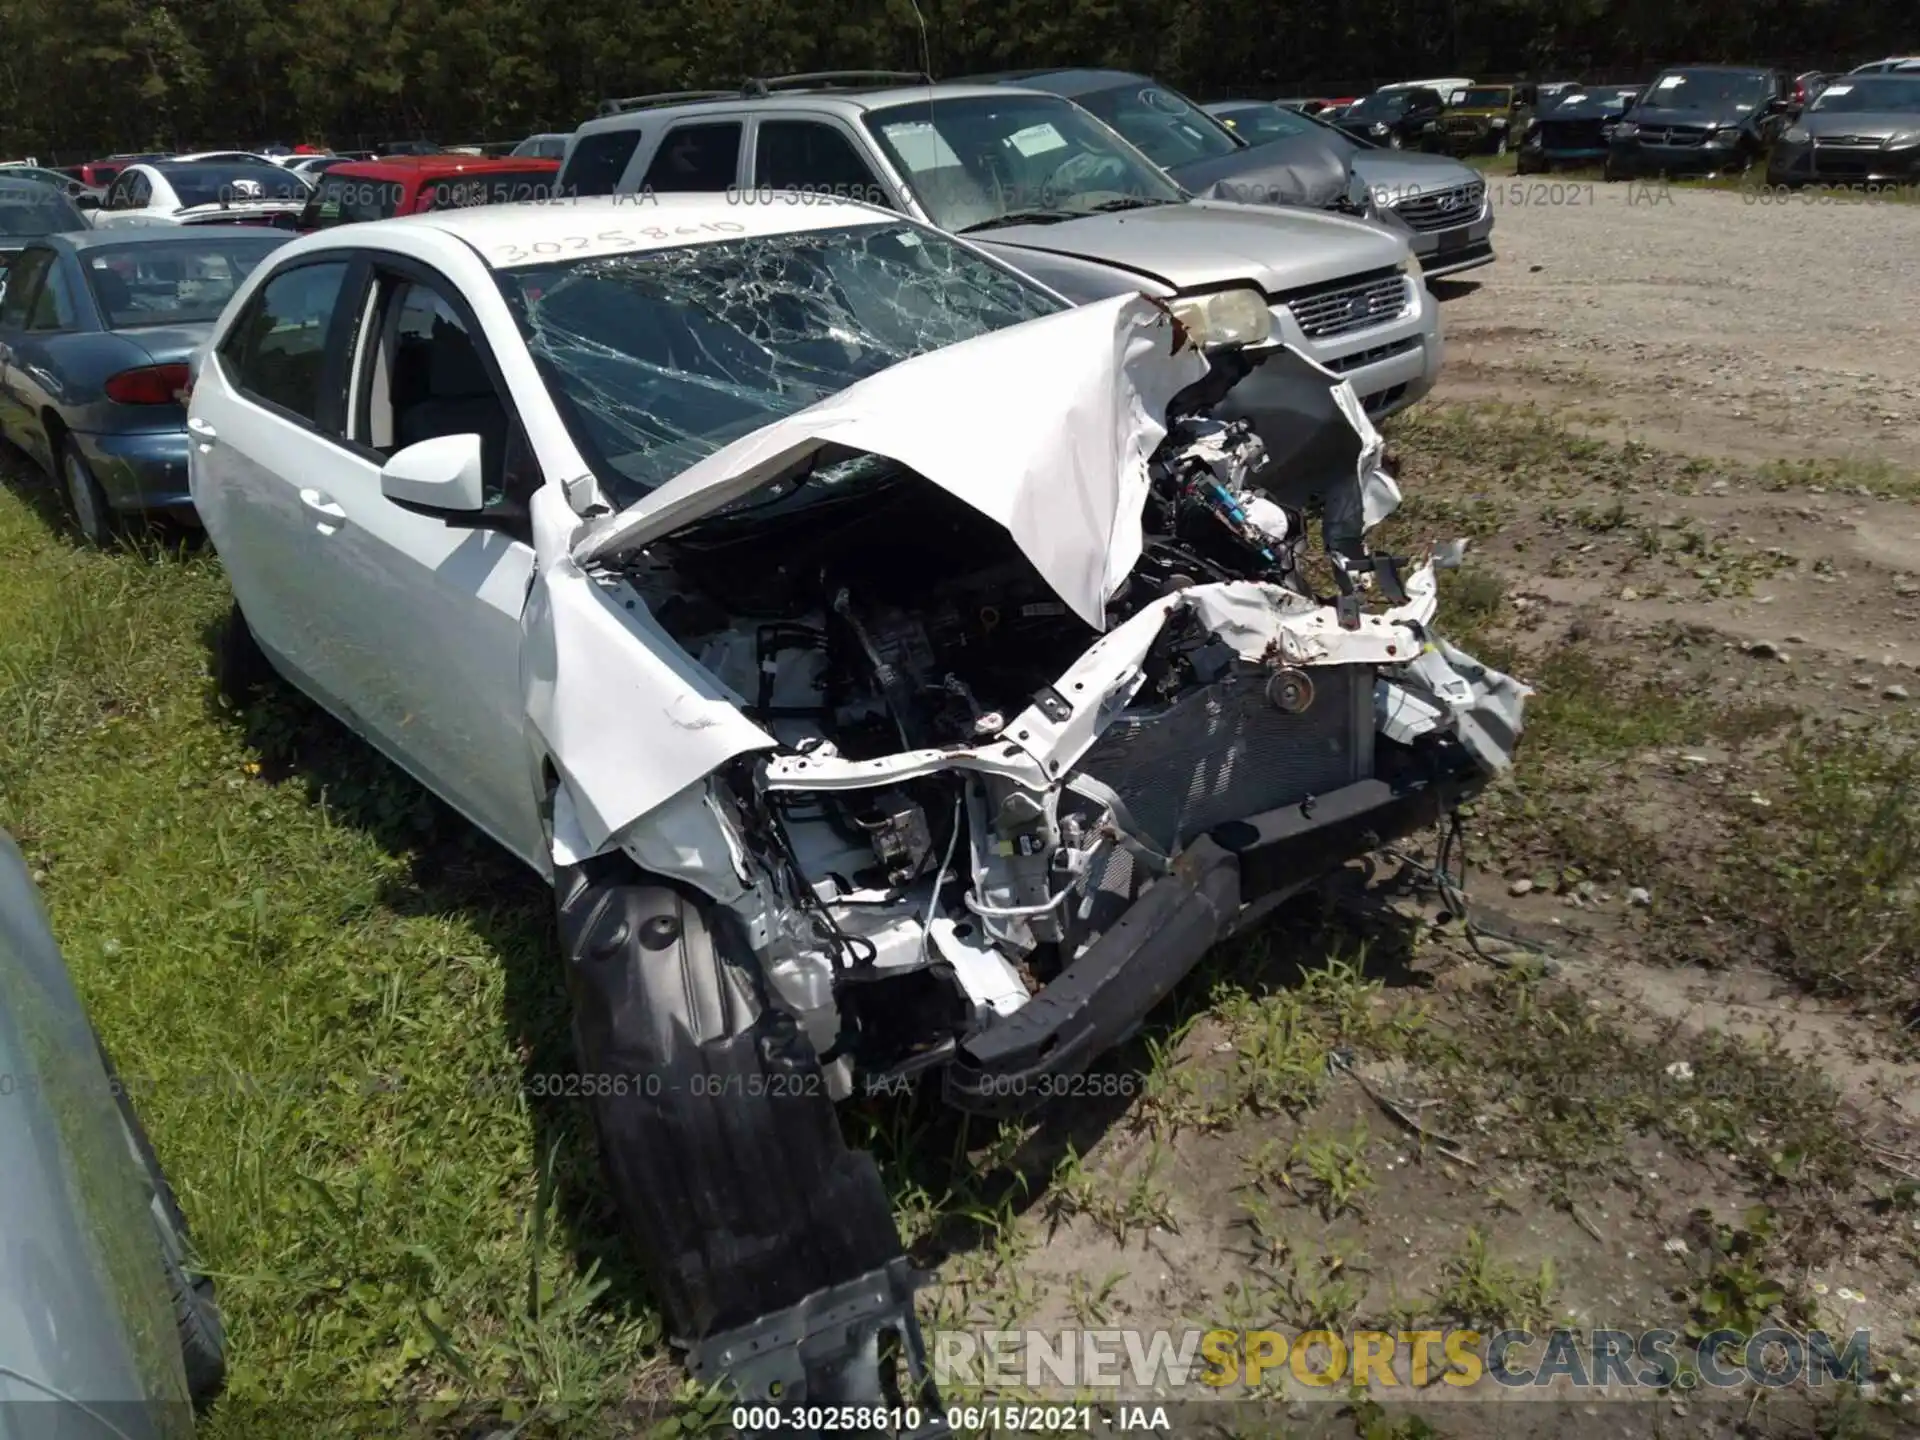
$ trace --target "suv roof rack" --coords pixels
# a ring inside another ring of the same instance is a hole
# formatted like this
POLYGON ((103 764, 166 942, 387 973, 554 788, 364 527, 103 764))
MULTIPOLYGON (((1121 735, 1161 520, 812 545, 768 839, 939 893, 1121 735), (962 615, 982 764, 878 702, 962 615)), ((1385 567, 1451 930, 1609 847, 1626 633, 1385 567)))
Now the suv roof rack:
POLYGON ((602 116, 614 115, 636 110, 692 101, 739 98, 740 91, 708 89, 664 92, 636 96, 601 99, 597 113, 602 116))
POLYGON ((803 89, 861 89, 900 84, 934 84, 934 78, 925 72, 915 71, 865 70, 834 70, 749 79, 740 92, 747 97, 765 96, 776 90, 803 89))

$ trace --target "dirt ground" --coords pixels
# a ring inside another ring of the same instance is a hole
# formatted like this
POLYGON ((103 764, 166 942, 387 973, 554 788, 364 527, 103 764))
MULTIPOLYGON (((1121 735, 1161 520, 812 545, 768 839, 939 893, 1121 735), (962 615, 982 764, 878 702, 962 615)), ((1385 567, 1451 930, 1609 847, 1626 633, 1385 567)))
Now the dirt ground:
POLYGON ((1414 1435, 1920 1434, 1909 1385, 1920 1298, 1919 864, 1912 711, 1920 699, 1920 205, 1761 204, 1738 194, 1575 183, 1578 204, 1504 199, 1494 265, 1444 289, 1448 365, 1436 397, 1388 428, 1407 501, 1394 540, 1472 537, 1468 567, 1447 578, 1442 624, 1537 687, 1520 762, 1466 817, 1471 937, 1432 888, 1391 859, 1209 965, 1112 1067, 1123 1094, 1061 1106, 1007 1144, 998 1239, 951 1245, 931 1226, 921 1254, 941 1267, 934 1322, 1028 1326, 1532 1326, 1870 1330, 1870 1383, 1706 1398, 1677 1388, 1604 1403, 1374 1408, 1339 1391, 1279 1387, 1280 1412, 1254 1424, 1229 1407, 1191 1412, 1172 1432, 1264 1433, 1414 1435))
POLYGON ((1920 318, 1912 259, 1920 218, 1913 204, 1844 199, 1805 191, 1804 199, 1637 183, 1500 177, 1489 179, 1496 206, 1496 264, 1442 285, 1448 353, 1441 398, 1569 401, 1610 418, 1614 434, 1682 452, 1749 458, 1881 459, 1910 465, 1920 443, 1920 318))

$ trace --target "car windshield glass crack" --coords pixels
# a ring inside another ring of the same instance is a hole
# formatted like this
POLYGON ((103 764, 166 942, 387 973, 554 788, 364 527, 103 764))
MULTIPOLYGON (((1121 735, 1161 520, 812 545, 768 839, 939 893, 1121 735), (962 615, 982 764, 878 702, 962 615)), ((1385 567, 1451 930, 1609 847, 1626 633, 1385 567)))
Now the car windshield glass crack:
POLYGON ((787 414, 803 409, 895 363, 1062 308, 1048 295, 961 246, 913 225, 894 224, 815 230, 502 271, 501 285, 536 358, 546 367, 576 441, 616 504, 626 506, 711 452, 787 414))

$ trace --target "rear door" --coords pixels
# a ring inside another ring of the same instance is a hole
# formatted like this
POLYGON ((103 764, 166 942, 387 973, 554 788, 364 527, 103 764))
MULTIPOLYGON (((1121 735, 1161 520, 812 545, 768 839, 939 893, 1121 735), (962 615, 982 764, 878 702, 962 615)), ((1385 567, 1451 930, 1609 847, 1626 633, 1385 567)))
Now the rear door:
POLYGON ((98 391, 81 393, 59 362, 62 339, 73 331, 77 315, 69 264, 50 248, 34 250, 34 289, 28 301, 23 329, 6 337, 8 354, 3 384, 10 395, 8 403, 19 406, 21 446, 52 473, 58 461, 45 417, 51 410, 73 424, 72 409, 98 397, 98 391))
POLYGON ((742 183, 744 120, 703 116, 670 123, 660 133, 637 185, 622 187, 646 194, 697 192, 725 192, 742 183))
POLYGON ((324 642, 315 645, 314 612, 326 612, 335 580, 324 573, 324 541, 336 530, 342 514, 330 495, 342 466, 347 356, 366 292, 366 268, 345 252, 320 252, 274 270, 228 323, 198 369, 189 410, 189 467, 195 506, 227 570, 233 593, 256 638, 285 674, 348 722, 359 723, 344 698, 325 679, 338 671, 324 642))
POLYGON ((20 352, 28 343, 28 319, 55 258, 50 248, 30 247, 13 257, 5 276, 4 294, 0 294, 0 429, 7 439, 49 467, 39 425, 24 400, 17 381, 24 361, 20 352))

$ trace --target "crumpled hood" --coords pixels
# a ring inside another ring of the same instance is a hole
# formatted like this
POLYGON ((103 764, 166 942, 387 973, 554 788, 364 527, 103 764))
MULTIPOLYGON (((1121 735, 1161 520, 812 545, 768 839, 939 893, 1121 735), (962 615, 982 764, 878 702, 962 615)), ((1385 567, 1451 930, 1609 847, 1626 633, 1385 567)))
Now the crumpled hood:
POLYGON ((1387 207, 1401 200, 1479 182, 1485 179, 1479 171, 1451 157, 1422 151, 1362 150, 1353 156, 1352 168, 1365 184, 1376 206, 1387 207))
POLYGON ((621 513, 588 526, 571 548, 579 565, 639 548, 797 470, 827 445, 872 453, 898 462, 1004 526, 1046 582, 1089 624, 1104 629, 1105 603, 1141 554, 1148 459, 1166 433, 1165 414, 1175 395, 1207 373, 1208 361, 1190 345, 1175 350, 1175 326, 1166 309, 1136 294, 1064 311, 914 357, 737 440, 708 456, 621 513))
POLYGON ((1351 178, 1345 158, 1327 142, 1305 135, 1278 139, 1221 156, 1205 158, 1168 168, 1175 181, 1199 197, 1257 204, 1301 206, 1325 210, 1348 196, 1351 178))
MULTIPOLYGON (((1091 627, 1104 630, 1107 604, 1142 554, 1149 459, 1166 434, 1166 413, 1176 395, 1209 373, 1209 361, 1190 345, 1175 349, 1175 325, 1162 303, 1134 294, 1071 309, 905 360, 804 410, 782 418, 714 452, 624 511, 585 524, 569 548, 579 567, 639 549, 799 470, 829 445, 895 460, 1003 526, 1044 581, 1091 627)), ((1324 497, 1330 531, 1357 536, 1396 507, 1400 493, 1380 466, 1384 445, 1349 384, 1303 355, 1282 348, 1268 363, 1296 369, 1296 383, 1320 386, 1354 433, 1354 485, 1335 485, 1324 497)))

